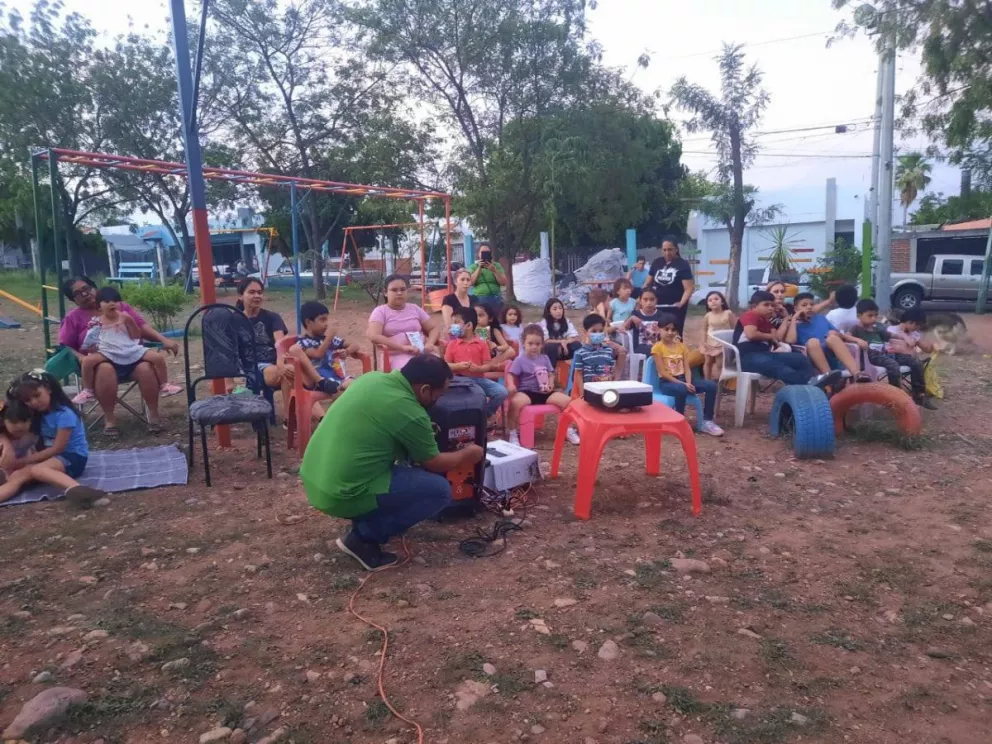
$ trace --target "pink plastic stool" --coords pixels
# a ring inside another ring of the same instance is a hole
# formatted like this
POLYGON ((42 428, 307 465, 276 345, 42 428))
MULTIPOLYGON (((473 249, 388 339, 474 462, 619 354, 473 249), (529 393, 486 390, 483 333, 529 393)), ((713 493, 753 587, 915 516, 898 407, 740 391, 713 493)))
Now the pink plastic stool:
POLYGON ((535 445, 535 433, 537 429, 543 426, 543 420, 546 415, 557 415, 561 413, 560 409, 553 405, 546 404, 542 405, 527 405, 520 411, 519 428, 520 445, 531 450, 535 445))

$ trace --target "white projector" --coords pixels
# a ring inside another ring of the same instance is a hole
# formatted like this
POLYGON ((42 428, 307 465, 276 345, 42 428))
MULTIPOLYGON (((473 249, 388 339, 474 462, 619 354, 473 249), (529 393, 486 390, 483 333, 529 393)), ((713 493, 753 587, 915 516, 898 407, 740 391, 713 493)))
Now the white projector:
POLYGON ((629 409, 653 405, 653 390, 651 385, 634 381, 612 381, 608 382, 594 382, 583 384, 583 397, 585 401, 597 407, 612 410, 629 409))
POLYGON ((539 459, 536 452, 501 440, 494 440, 487 443, 484 484, 487 488, 497 491, 507 491, 530 483, 540 478, 539 459))

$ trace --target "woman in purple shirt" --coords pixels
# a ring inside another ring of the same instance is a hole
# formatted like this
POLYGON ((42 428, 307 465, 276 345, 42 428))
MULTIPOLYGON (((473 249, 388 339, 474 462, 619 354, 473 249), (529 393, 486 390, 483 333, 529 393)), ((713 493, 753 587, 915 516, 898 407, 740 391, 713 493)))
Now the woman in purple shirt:
MULTIPOLYGON (((111 364, 100 364, 97 368, 94 381, 94 392, 104 416, 104 435, 115 439, 120 437, 115 410, 117 399, 117 386, 122 382, 137 381, 143 399, 148 409, 150 422, 157 422, 160 383, 151 364, 147 362, 141 362, 126 379, 118 379, 117 372, 111 364)), ((79 276, 62 283, 62 293, 77 306, 67 313, 63 319, 59 333, 59 343, 69 348, 81 361, 84 355, 81 348, 90 320, 100 312, 96 299, 96 284, 86 276, 79 276)), ((120 310, 134 318, 143 339, 160 343, 165 351, 177 356, 179 347, 177 342, 163 336, 148 324, 137 310, 125 303, 120 303, 120 310)))

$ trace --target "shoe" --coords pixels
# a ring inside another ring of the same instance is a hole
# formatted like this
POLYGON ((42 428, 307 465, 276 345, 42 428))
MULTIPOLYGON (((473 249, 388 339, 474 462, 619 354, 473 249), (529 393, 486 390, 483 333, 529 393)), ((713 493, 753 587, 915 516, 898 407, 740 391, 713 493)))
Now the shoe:
POLYGON ((93 391, 88 389, 83 389, 72 398, 72 404, 79 405, 91 401, 95 398, 93 391))
POLYGON ((823 390, 836 386, 843 378, 843 373, 839 370, 833 370, 831 372, 815 376, 810 379, 808 384, 818 387, 823 390))
POLYGON ((938 407, 934 401, 932 397, 922 395, 915 398, 916 404, 928 410, 938 410, 938 407))
POLYGON ((184 388, 181 387, 172 383, 166 383, 161 385, 159 393, 162 398, 174 396, 183 392, 184 388))
POLYGON ((579 434, 576 429, 570 427, 566 433, 566 437, 569 442, 574 445, 580 445, 580 439, 579 434))
POLYGON ((517 430, 511 430, 508 434, 508 442, 512 445, 517 446, 521 446, 520 443, 519 434, 517 430))
POLYGON ((704 421, 700 428, 700 432, 716 437, 724 436, 724 430, 712 421, 704 421))
POLYGON ((322 378, 315 386, 316 390, 327 396, 333 396, 337 394, 340 388, 340 383, 335 380, 333 380, 326 378, 322 378))
POLYGON ((106 496, 106 493, 102 490, 82 485, 79 485, 68 488, 63 494, 67 501, 78 508, 83 509, 87 509, 91 508, 95 501, 106 496))
POLYGON ((396 555, 382 550, 379 544, 366 542, 360 539, 352 529, 345 536, 336 540, 337 547, 343 552, 351 556, 364 568, 369 571, 375 571, 396 563, 398 559, 396 555))

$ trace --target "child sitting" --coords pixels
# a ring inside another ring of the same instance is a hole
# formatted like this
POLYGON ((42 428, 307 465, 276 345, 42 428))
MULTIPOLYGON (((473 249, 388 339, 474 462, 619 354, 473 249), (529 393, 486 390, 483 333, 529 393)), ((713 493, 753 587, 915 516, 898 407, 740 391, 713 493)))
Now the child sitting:
POLYGON ((610 306, 609 308, 610 299, 608 294, 605 290, 595 287, 590 290, 588 296, 588 304, 590 313, 599 315, 605 319, 609 316, 610 306))
POLYGON ((546 302, 543 317, 539 324, 545 337, 544 353, 550 360, 554 368, 559 361, 571 359, 575 351, 581 347, 579 335, 571 321, 567 318, 564 305, 560 299, 553 297, 546 302))
POLYGON ((922 329, 925 325, 926 319, 925 312, 919 308, 911 308, 903 313, 898 324, 888 326, 886 330, 892 336, 894 345, 897 340, 905 345, 902 350, 892 346, 896 350, 901 352, 904 348, 906 354, 916 354, 920 352, 928 354, 932 353, 934 349, 933 344, 923 340, 922 329))
POLYGON ((667 314, 657 308, 657 296, 653 288, 649 287, 643 289, 638 300, 638 307, 627 320, 624 327, 628 330, 632 330, 633 340, 633 349, 637 354, 650 355, 652 346, 659 340, 660 336, 658 321, 667 314))
POLYGON ((506 340, 511 346, 516 345, 515 350, 519 351, 519 346, 523 329, 522 322, 522 312, 518 306, 510 304, 503 308, 500 319, 500 328, 506 340))
POLYGON ((32 410, 18 400, 0 400, 0 483, 18 467, 17 463, 29 454, 35 448, 38 438, 33 431, 35 420, 32 410))
POLYGON ((712 331, 733 330, 737 319, 729 306, 723 294, 717 291, 711 291, 706 296, 705 301, 708 311, 704 318, 702 335, 704 356, 704 365, 703 370, 705 379, 712 380, 719 380, 723 365, 724 353, 724 347, 709 336, 712 331))
POLYGON ((853 343, 865 350, 868 346, 867 342, 847 333, 838 331, 824 316, 816 313, 814 296, 809 293, 799 293, 794 300, 794 313, 792 322, 785 338, 785 342, 791 344, 797 343, 805 348, 809 360, 819 373, 828 373, 841 364, 856 382, 872 382, 871 376, 866 371, 861 371, 858 363, 852 355, 845 342, 853 343))
POLYGON ((614 284, 614 297, 609 304, 609 313, 606 317, 611 324, 620 324, 624 323, 630 318, 637 306, 637 302, 633 297, 633 286, 630 280, 623 278, 618 278, 614 284))
POLYGON ((44 449, 15 459, 10 473, 4 473, 0 485, 0 502, 6 501, 19 493, 27 485, 37 482, 53 485, 64 490, 64 496, 76 505, 87 506, 106 495, 100 490, 80 485, 77 480, 85 468, 89 453, 85 425, 82 418, 55 378, 41 369, 24 374, 14 381, 7 393, 7 401, 16 401, 28 407, 40 419, 38 428, 44 449))
POLYGON ((750 298, 750 309, 742 314, 734 330, 733 342, 739 348, 741 371, 755 373, 790 384, 811 384, 823 388, 835 385, 842 379, 841 371, 834 371, 826 374, 816 375, 809 361, 804 354, 789 350, 789 346, 778 342, 771 321, 776 312, 775 297, 770 292, 758 290, 750 298), (785 351, 775 351, 784 347, 785 351))
POLYGON ((854 285, 846 284, 838 288, 833 296, 838 307, 826 313, 826 318, 841 334, 849 334, 858 324, 856 306, 858 299, 858 290, 854 285))
POLYGON ((503 362, 491 356, 489 344, 482 338, 476 335, 477 311, 481 309, 481 305, 476 308, 459 308, 453 312, 449 331, 451 339, 445 349, 445 360, 458 379, 468 380, 480 388, 488 401, 484 409, 487 419, 494 415, 508 396, 507 389, 498 382, 487 378, 485 374, 502 369, 503 362))
POLYGON ((347 374, 342 361, 347 357, 357 357, 359 350, 358 344, 350 344, 344 339, 329 332, 329 312, 326 306, 316 301, 308 301, 301 306, 300 311, 303 334, 289 351, 300 363, 300 371, 304 379, 304 385, 307 389, 316 390, 330 396, 334 395, 347 388, 353 378, 347 374))
POLYGON ((479 304, 474 309, 477 315, 476 334, 487 342, 493 361, 497 363, 495 369, 501 370, 504 362, 512 360, 516 356, 516 352, 508 342, 497 319, 491 313, 490 309, 483 304, 479 304))
MULTIPOLYGON (((510 400, 510 406, 507 420, 508 438, 511 444, 519 445, 519 419, 522 409, 528 405, 538 405, 549 404, 563 410, 570 404, 570 397, 554 389, 554 367, 548 356, 544 353, 545 343, 544 333, 540 325, 529 325, 524 330, 522 336, 522 353, 513 361, 506 377, 510 400)), ((566 435, 569 442, 578 445, 580 441, 578 432, 570 426, 566 435)))
POLYGON ((626 352, 622 347, 608 340, 605 331, 606 320, 598 314, 591 314, 584 317, 583 326, 587 335, 588 342, 575 352, 573 363, 573 393, 577 396, 582 396, 585 382, 602 382, 619 379, 619 372, 624 368, 626 361, 626 352))
MULTIPOLYGON (((115 287, 102 287, 95 296, 101 313, 92 319, 81 347, 87 353, 81 363, 83 388, 71 401, 77 405, 93 399, 93 383, 97 366, 102 363, 110 363, 117 371, 118 379, 127 379, 142 360, 152 364, 160 385, 160 397, 167 397, 182 392, 182 387, 169 383, 165 356, 160 352, 144 347, 140 341, 140 331, 134 319, 129 315, 120 311, 121 295, 115 287)), ((149 419, 149 430, 158 429, 159 421, 149 419)))
POLYGON ((693 393, 703 398, 703 421, 699 430, 714 437, 722 436, 724 432, 713 420, 718 389, 717 384, 711 380, 693 380, 687 359, 688 349, 678 336, 677 318, 669 314, 658 320, 660 336, 659 341, 652 346, 651 353, 659 375, 658 392, 675 398, 675 411, 684 415, 687 397, 693 393))
POLYGON ((890 385, 901 388, 901 366, 909 367, 912 395, 917 404, 932 410, 937 408, 926 396, 923 369, 919 358, 912 354, 906 352, 906 345, 898 340, 893 346, 893 336, 878 321, 878 305, 873 299, 862 299, 856 305, 859 324, 852 331, 853 335, 868 342, 867 356, 871 364, 885 369, 890 385))

